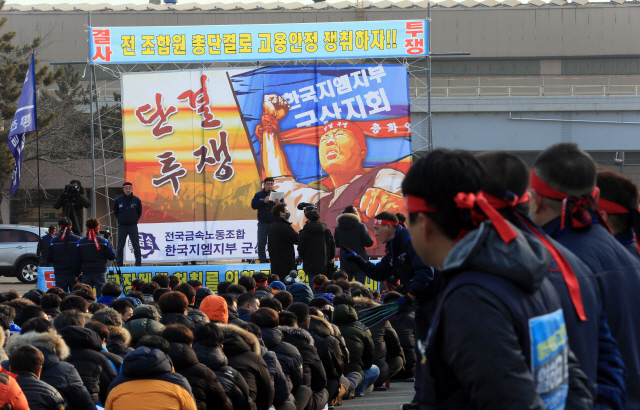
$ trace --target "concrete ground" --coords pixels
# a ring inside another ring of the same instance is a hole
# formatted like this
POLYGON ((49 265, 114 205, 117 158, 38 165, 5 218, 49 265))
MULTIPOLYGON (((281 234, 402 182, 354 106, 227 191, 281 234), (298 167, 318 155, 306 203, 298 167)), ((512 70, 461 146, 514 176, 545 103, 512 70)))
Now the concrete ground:
POLYGON ((28 291, 37 288, 37 284, 25 284, 21 282, 14 277, 8 277, 0 276, 0 293, 8 291, 13 289, 17 291, 21 296, 28 291))
POLYGON ((398 382, 391 384, 391 388, 384 392, 373 392, 363 397, 352 400, 344 401, 342 407, 336 407, 336 410, 376 410, 401 409, 402 405, 411 401, 414 395, 413 383, 398 382))

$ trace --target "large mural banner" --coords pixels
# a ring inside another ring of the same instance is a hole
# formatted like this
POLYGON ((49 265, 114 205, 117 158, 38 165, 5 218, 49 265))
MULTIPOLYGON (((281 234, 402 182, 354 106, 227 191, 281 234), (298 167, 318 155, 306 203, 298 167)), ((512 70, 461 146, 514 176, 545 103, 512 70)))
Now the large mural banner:
MULTIPOLYGON (((256 212, 249 206, 253 195, 261 189, 261 180, 268 176, 274 177, 276 190, 282 193, 292 215, 290 220, 297 231, 304 226, 303 212, 296 207, 301 202, 314 203, 333 232, 337 217, 347 205, 355 205, 373 236, 373 216, 384 210, 402 212, 401 182, 410 165, 411 137, 407 69, 402 65, 369 65, 311 66, 278 66, 255 69, 212 69, 123 75, 122 85, 125 168, 125 179, 134 184, 134 192, 143 202, 143 213, 139 226, 143 262, 255 259, 257 242, 256 212)), ((370 255, 383 255, 383 248, 375 243, 370 255)), ((127 248, 126 261, 133 260, 132 251, 127 248)))

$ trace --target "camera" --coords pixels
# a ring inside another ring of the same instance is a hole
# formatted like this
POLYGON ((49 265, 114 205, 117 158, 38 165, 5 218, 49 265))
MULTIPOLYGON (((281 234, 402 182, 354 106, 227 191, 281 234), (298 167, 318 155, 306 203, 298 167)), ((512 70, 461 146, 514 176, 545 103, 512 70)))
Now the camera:
POLYGON ((305 214, 306 213, 309 212, 313 210, 317 210, 317 208, 314 204, 310 203, 301 202, 297 205, 297 209, 299 210, 303 210, 305 214))

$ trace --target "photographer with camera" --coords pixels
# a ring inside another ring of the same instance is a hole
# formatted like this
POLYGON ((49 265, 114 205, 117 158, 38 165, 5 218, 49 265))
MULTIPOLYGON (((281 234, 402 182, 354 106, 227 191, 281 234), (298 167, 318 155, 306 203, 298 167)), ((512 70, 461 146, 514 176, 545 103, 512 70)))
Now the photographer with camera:
MULTIPOLYGON (((263 189, 255 194, 251 204, 252 209, 257 210, 258 224, 258 257, 259 261, 264 263, 267 261, 265 248, 267 243, 268 232, 270 227, 275 221, 272 211, 273 207, 276 205, 275 201, 271 199, 271 194, 274 190, 274 178, 268 177, 263 180, 263 189)), ((280 203, 284 203, 284 199, 280 199, 280 203)))
POLYGON ((133 190, 132 183, 128 182, 124 182, 123 187, 123 195, 115 199, 114 207, 114 213, 118 221, 118 233, 117 262, 118 266, 123 266, 123 257, 127 236, 129 237, 134 251, 135 261, 135 266, 141 266, 141 254, 139 240, 138 228, 137 224, 142 214, 142 205, 140 199, 132 194, 133 190))
POLYGON ((303 269, 309 279, 309 284, 312 284, 313 278, 320 273, 324 275, 328 273, 329 267, 334 268, 335 249, 336 247, 333 236, 325 223, 319 221, 320 214, 314 204, 300 203, 297 209, 304 209, 304 214, 306 218, 306 222, 303 228, 299 233, 298 250, 299 257, 303 262, 303 269))
POLYGON ((296 262, 294 245, 298 244, 299 235, 293 228, 288 220, 291 215, 286 204, 281 203, 274 206, 271 213, 274 217, 274 223, 269 229, 268 235, 271 260, 271 273, 283 278, 287 276, 291 270, 296 270, 296 262))
POLYGON ((72 230, 75 235, 81 236, 81 230, 84 223, 84 213, 83 208, 88 208, 91 204, 89 200, 85 195, 85 191, 81 184, 81 182, 77 180, 73 180, 65 186, 63 193, 55 200, 53 207, 56 209, 61 209, 64 205, 63 212, 63 217, 69 218, 72 222, 72 230))

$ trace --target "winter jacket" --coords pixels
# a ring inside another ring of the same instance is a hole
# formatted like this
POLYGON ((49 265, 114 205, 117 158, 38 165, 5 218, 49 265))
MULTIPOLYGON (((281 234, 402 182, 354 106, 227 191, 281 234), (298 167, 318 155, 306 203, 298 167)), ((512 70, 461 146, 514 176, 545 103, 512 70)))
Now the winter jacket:
POLYGON ((551 283, 546 278, 550 261, 550 255, 540 241, 527 232, 516 231, 517 236, 508 243, 502 241, 492 224, 485 222, 460 240, 448 254, 441 272, 447 284, 434 315, 426 347, 426 372, 420 379, 421 408, 428 409, 506 409, 545 409, 552 403, 566 402, 566 409, 589 409, 593 404, 587 379, 569 348, 560 300, 551 283), (569 377, 565 378, 546 378, 544 384, 535 383, 552 363, 556 369, 569 377), (553 349, 545 349, 546 344, 552 342, 553 349))
POLYGON ((217 324, 224 334, 223 347, 223 352, 227 357, 229 365, 240 372, 245 380, 249 389, 249 396, 255 405, 255 409, 260 410, 268 410, 273 401, 274 391, 267 366, 261 356, 260 344, 257 338, 252 334, 234 325, 217 324))
POLYGON ((298 253, 303 262, 303 270, 308 274, 326 274, 327 270, 328 261, 335 259, 335 243, 333 236, 325 223, 318 221, 308 221, 299 233, 298 249, 298 253))
MULTIPOLYGON (((385 321, 369 328, 374 345, 374 358, 373 363, 380 369, 380 375, 378 380, 387 380, 389 377, 389 367, 387 363, 388 349, 396 354, 392 357, 401 356, 404 362, 404 356, 398 337, 389 321, 385 321), (387 340, 393 345, 387 346, 387 340)), ((354 297, 355 310, 359 314, 363 310, 378 306, 381 306, 371 299, 364 297, 354 297)))
POLYGON ((38 256, 41 263, 47 263, 48 249, 52 241, 55 237, 55 234, 48 233, 41 237, 38 243, 36 251, 36 256, 38 256))
POLYGON ((243 325, 244 321, 240 319, 237 310, 236 310, 232 308, 228 308, 228 324, 243 325))
POLYGON ((638 246, 635 240, 635 235, 633 230, 627 230, 629 231, 624 231, 615 235, 615 239, 629 251, 636 258, 640 259, 640 254, 638 251, 638 246))
POLYGON ((194 305, 198 308, 199 308, 204 298, 211 295, 215 295, 213 291, 205 287, 199 287, 196 291, 195 301, 194 305))
MULTIPOLYGON (((640 348, 640 318, 630 312, 640 311, 640 300, 632 289, 640 287, 640 261, 630 253, 599 223, 592 223, 588 229, 576 230, 571 229, 560 230, 560 219, 559 217, 542 226, 542 229, 553 238, 576 255, 594 274, 600 289, 603 310, 612 335, 618 344, 618 348, 628 372, 626 387, 628 397, 627 408, 640 408, 640 348)), ((599 361, 598 379, 602 369, 601 365, 610 366, 611 359, 600 355, 599 361)))
POLYGON ((71 201, 75 215, 68 215, 73 224, 72 229, 74 233, 79 235, 83 230, 85 225, 84 222, 84 212, 83 208, 89 208, 91 204, 90 200, 80 192, 85 192, 82 187, 79 192, 70 195, 65 191, 57 198, 53 205, 54 209, 62 209, 64 214, 66 215, 66 204, 71 201))
POLYGON ((294 303, 296 302, 300 302, 304 303, 308 305, 313 298, 313 293, 310 287, 306 283, 298 282, 300 283, 295 283, 291 285, 288 291, 290 292, 293 298, 294 303))
POLYGON ((260 328, 262 333, 262 339, 266 348, 275 353, 289 385, 289 391, 295 393, 303 382, 303 360, 297 348, 289 343, 283 341, 283 336, 280 330, 271 328, 260 328))
MULTIPOLYGON (((257 210, 257 217, 259 222, 268 223, 274 223, 274 217, 271 212, 273 207, 277 204, 273 201, 265 202, 264 199, 271 194, 271 192, 267 192, 263 189, 255 194, 251 202, 252 209, 257 210)), ((283 203, 285 201, 283 199, 279 202, 283 203)))
POLYGON ((296 269, 294 245, 298 244, 298 234, 287 220, 277 217, 271 226, 268 233, 269 252, 271 263, 271 273, 277 275, 282 278, 286 277, 290 271, 296 269))
POLYGON ((390 322, 397 335, 405 357, 405 364, 403 370, 396 374, 395 379, 406 379, 415 377, 415 369, 417 359, 415 349, 415 313, 412 312, 390 322))
POLYGON ((11 410, 30 410, 30 406, 26 397, 16 380, 6 373, 0 373, 0 404, 2 404, 2 409, 11 410))
MULTIPOLYGON (((344 246, 355 252, 362 257, 365 261, 369 260, 365 248, 373 246, 374 241, 365 225, 361 221, 358 215, 347 213, 343 213, 337 217, 337 224, 334 235, 336 247, 344 246)), ((349 273, 354 273, 361 270, 357 265, 345 260, 341 260, 340 268, 349 273)))
POLYGON ((192 392, 196 402, 196 406, 198 410, 211 410, 215 409, 232 410, 231 402, 227 400, 226 395, 214 372, 205 365, 199 363, 195 352, 189 345, 182 343, 170 343, 170 348, 169 355, 174 367, 174 371, 184 376, 191 386, 192 392))
POLYGON ((228 307, 225 299, 220 296, 211 295, 205 297, 202 301, 200 305, 200 311, 204 313, 212 322, 228 323, 229 317, 228 307))
POLYGON ((358 321, 358 316, 354 308, 348 305, 340 305, 335 307, 333 321, 338 327, 345 340, 346 346, 349 352, 349 361, 345 368, 344 375, 353 372, 359 372, 364 378, 364 370, 368 370, 373 365, 374 351, 374 344, 372 338, 371 333, 363 324, 358 321))
POLYGON ((431 302, 431 295, 428 289, 429 283, 433 280, 434 272, 432 268, 424 264, 420 258, 416 253, 411 243, 408 229, 398 225, 395 236, 385 247, 386 255, 376 264, 360 260, 355 262, 368 277, 377 281, 383 281, 391 276, 398 278, 405 289, 408 289, 411 294, 415 296, 421 304, 431 302))
POLYGON ((131 342, 131 336, 127 330, 123 328, 115 326, 109 326, 110 336, 107 340, 107 344, 106 347, 109 352, 117 355, 123 358, 130 352, 134 351, 133 347, 129 347, 129 343, 131 342))
POLYGON ((107 306, 109 306, 112 301, 119 299, 119 297, 103 295, 98 299, 96 301, 97 303, 101 303, 107 306))
POLYGON ((115 379, 109 389, 105 410, 133 410, 154 409, 197 410, 190 385, 183 376, 172 371, 172 362, 166 354, 158 349, 154 349, 142 346, 138 348, 127 356, 123 364, 122 374, 115 379))
MULTIPOLYGON (((7 351, 9 355, 15 347, 27 344, 37 348, 45 355, 40 380, 50 385, 58 391, 63 398, 65 403, 64 408, 74 410, 96 409, 91 397, 76 369, 72 364, 65 361, 70 355, 69 349, 62 337, 54 331, 44 333, 30 332, 11 337, 7 344, 7 351)), ((10 367, 9 362, 2 362, 2 367, 8 371, 10 367)))
POLYGON ((48 384, 40 380, 34 373, 28 372, 14 372, 17 376, 16 380, 25 395, 29 405, 29 410, 64 410, 64 400, 58 391, 48 384))
POLYGON ((321 391, 326 387, 327 379, 323 364, 318 355, 317 349, 315 348, 313 339, 311 335, 308 331, 301 328, 296 328, 284 326, 280 326, 277 328, 283 334, 283 341, 289 343, 298 349, 302 358, 303 364, 303 384, 310 387, 313 392, 317 392, 321 391))
POLYGON ((138 222, 142 214, 142 205, 140 199, 132 194, 128 196, 124 194, 114 200, 114 213, 117 219, 119 225, 137 225, 138 222))
POLYGON ((82 238, 78 236, 74 235, 69 232, 65 238, 65 242, 61 241, 61 236, 59 235, 52 239, 49 247, 47 250, 46 259, 49 264, 53 264, 54 272, 61 275, 75 275, 74 262, 74 257, 77 242, 82 238))
POLYGON ((84 385, 91 394, 93 402, 97 404, 98 398, 102 404, 106 402, 106 395, 110 384, 115 379, 117 375, 116 371, 107 358, 101 353, 102 349, 101 340, 97 333, 92 330, 83 327, 73 326, 68 326, 58 330, 58 332, 63 338, 70 350, 70 356, 65 360, 74 365, 80 375, 84 385))
POLYGON ((206 315, 202 312, 198 310, 188 310, 187 313, 187 317, 193 322, 194 328, 194 329, 203 324, 209 323, 210 321, 206 315))
POLYGON ((134 315, 127 320, 123 327, 128 330, 131 336, 131 344, 133 345, 137 344, 138 340, 144 336, 149 335, 160 335, 165 326, 156 320, 152 309, 147 304, 134 309, 134 315))
POLYGON ((291 393, 292 386, 284 372, 275 352, 269 351, 265 345, 261 342, 260 349, 261 347, 261 355, 267 366, 274 391, 273 406, 281 406, 284 402, 289 401, 295 404, 295 399, 291 393))
POLYGON ((161 316, 160 323, 166 326, 173 324, 181 324, 192 330, 194 329, 194 324, 190 317, 184 314, 178 313, 166 313, 161 316))
POLYGON ((193 348, 199 362, 205 365, 215 373, 226 394, 227 398, 231 401, 234 410, 249 410, 254 407, 253 402, 249 397, 249 389, 243 377, 239 372, 228 365, 228 360, 220 348, 208 345, 206 341, 195 342, 193 348))
POLYGON ((89 241, 88 237, 84 237, 77 242, 76 248, 73 259, 75 272, 78 276, 82 271, 85 275, 96 274, 102 274, 107 272, 107 260, 114 260, 116 256, 110 242, 106 239, 98 235, 97 238, 100 249, 96 248, 94 241, 89 241))
POLYGON ((334 330, 330 323, 323 318, 317 316, 311 315, 310 322, 308 330, 314 339, 314 343, 324 367, 326 375, 328 379, 334 379, 338 380, 343 375, 347 360, 340 346, 340 342, 335 336, 334 330))
POLYGON ((240 308, 237 310, 238 318, 244 322, 248 322, 251 314, 243 308, 240 308))

